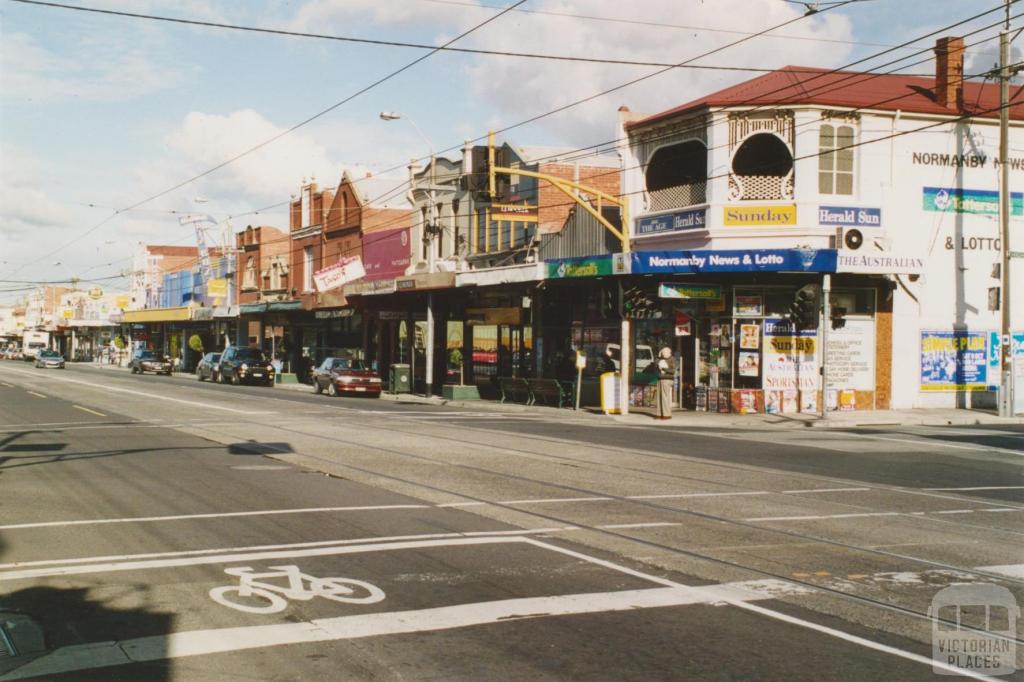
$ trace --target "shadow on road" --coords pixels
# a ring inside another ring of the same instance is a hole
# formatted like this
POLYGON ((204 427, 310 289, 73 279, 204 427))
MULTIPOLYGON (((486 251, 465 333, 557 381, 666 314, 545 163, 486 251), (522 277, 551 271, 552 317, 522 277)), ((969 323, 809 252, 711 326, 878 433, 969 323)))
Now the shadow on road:
POLYGON ((261 456, 269 454, 274 454, 293 453, 294 451, 290 443, 284 442, 271 442, 263 443, 252 440, 228 445, 228 453, 233 455, 256 456, 261 456))
POLYGON ((124 585, 119 592, 98 597, 89 589, 34 586, 0 596, 0 647, 8 649, 8 656, 0 656, 0 679, 95 680, 125 679, 162 681, 170 679, 171 666, 164 658, 166 654, 165 636, 172 631, 174 614, 141 607, 121 608, 108 605, 112 600, 146 604, 150 600, 143 586, 124 585), (123 664, 130 659, 116 640, 153 636, 147 645, 133 652, 133 660, 143 659, 148 662, 123 664), (76 650, 54 653, 58 648, 78 646, 76 650))

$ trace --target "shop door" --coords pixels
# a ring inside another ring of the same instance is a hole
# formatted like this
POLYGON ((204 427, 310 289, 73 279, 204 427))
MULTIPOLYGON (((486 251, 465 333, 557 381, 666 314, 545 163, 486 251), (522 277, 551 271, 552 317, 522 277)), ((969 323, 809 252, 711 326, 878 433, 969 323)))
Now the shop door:
POLYGON ((677 337, 676 355, 679 359, 680 372, 679 377, 679 389, 676 397, 681 407, 685 409, 695 409, 695 391, 699 376, 699 337, 694 329, 692 335, 677 337))

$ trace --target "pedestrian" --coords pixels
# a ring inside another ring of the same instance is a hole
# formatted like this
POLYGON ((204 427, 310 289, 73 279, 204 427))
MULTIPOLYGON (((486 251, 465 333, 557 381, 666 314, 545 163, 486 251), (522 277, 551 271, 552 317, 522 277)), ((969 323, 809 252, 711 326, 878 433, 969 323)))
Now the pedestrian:
POLYGON ((672 413, 672 391, 674 383, 676 365, 670 348, 666 346, 659 351, 658 370, 657 419, 671 419, 672 413))

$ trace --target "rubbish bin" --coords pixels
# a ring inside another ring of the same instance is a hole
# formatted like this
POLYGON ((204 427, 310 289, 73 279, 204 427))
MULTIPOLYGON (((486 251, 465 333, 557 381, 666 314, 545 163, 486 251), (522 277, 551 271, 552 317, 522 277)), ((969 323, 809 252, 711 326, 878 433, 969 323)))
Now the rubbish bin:
POLYGON ((411 379, 410 364, 392 364, 390 367, 389 392, 394 394, 411 392, 411 379))

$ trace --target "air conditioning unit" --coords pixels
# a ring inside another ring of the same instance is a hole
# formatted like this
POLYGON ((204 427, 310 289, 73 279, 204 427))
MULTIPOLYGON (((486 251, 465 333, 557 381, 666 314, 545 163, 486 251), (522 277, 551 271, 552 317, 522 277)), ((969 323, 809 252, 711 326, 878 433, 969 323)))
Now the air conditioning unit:
POLYGON ((836 234, 834 240, 834 248, 842 250, 859 250, 864 244, 864 236, 860 229, 849 227, 841 227, 836 229, 836 234))

